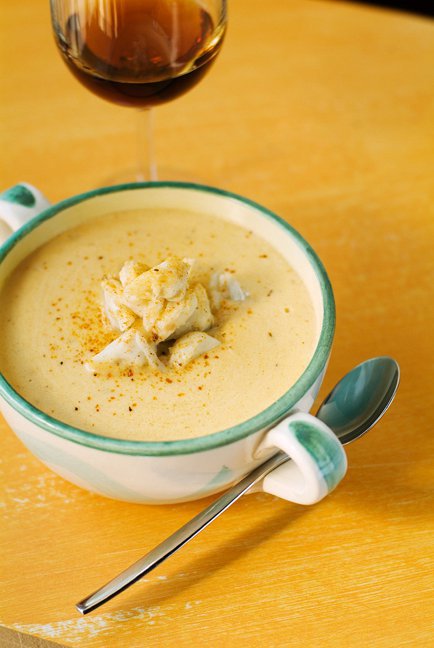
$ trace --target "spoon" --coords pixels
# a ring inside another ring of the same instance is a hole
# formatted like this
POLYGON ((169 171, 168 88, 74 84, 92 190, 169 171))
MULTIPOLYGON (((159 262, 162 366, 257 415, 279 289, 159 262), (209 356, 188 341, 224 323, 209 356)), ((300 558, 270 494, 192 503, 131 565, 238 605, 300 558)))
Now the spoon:
MULTIPOLYGON (((385 356, 370 359, 357 366, 342 378, 319 407, 316 416, 332 429, 343 444, 348 444, 363 435, 381 418, 392 402, 399 383, 400 373, 399 366, 394 359, 385 356)), ((187 543, 271 471, 291 459, 286 454, 280 451, 252 471, 239 482, 173 534, 144 556, 98 590, 78 603, 76 607, 79 612, 86 614, 102 605, 143 577, 187 543)))

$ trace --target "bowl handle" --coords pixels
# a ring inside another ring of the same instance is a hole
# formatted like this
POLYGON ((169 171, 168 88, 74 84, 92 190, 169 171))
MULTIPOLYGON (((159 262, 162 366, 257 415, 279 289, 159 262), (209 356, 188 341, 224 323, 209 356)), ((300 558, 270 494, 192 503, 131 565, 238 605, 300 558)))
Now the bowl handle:
POLYGON ((293 502, 301 504, 314 504, 322 499, 335 488, 345 475, 347 467, 347 459, 343 446, 330 428, 314 416, 304 413, 296 413, 286 418, 267 433, 258 448, 259 452, 273 447, 281 450, 287 454, 291 460, 275 469, 264 478, 261 485, 263 491, 293 502))
POLYGON ((17 230, 35 216, 50 206, 50 203, 40 191, 28 183, 22 182, 0 193, 0 244, 4 242, 13 232, 17 230))

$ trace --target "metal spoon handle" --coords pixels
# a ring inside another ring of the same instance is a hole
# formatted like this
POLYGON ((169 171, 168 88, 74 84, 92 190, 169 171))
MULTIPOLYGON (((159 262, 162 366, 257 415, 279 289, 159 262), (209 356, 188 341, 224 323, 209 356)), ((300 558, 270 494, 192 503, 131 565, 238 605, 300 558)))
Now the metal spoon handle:
POLYGON ((97 608, 136 582, 185 545, 236 501, 254 485, 273 470, 289 460, 289 456, 282 452, 278 452, 250 473, 228 491, 152 550, 113 579, 92 594, 75 605, 78 611, 85 614, 97 608))

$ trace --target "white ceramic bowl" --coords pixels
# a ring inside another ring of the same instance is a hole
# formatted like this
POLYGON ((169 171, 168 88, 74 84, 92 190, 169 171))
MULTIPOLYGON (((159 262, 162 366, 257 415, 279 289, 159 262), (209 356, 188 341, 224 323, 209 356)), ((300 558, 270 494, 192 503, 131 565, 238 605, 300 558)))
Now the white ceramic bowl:
MULTIPOLYGON (((305 283, 314 306, 317 323, 315 351, 309 365, 294 385, 269 407, 252 418, 231 428, 192 439, 162 442, 127 441, 100 436, 67 425, 47 415, 22 398, 0 373, 0 407, 9 425, 28 448, 55 472, 77 485, 109 497, 136 502, 161 503, 196 499, 223 489, 240 478, 280 447, 291 454, 296 461, 280 467, 264 480, 263 489, 303 504, 318 501, 340 481, 346 470, 345 454, 335 436, 312 417, 298 415, 299 423, 285 419, 292 413, 309 411, 320 387, 331 349, 335 319, 334 301, 331 286, 322 264, 310 246, 290 225, 268 210, 242 197, 210 187, 180 183, 140 183, 100 189, 68 199, 44 210, 19 228, 0 248, 0 287, 19 262, 35 249, 54 236, 91 218, 117 210, 139 209, 144 207, 188 209, 215 216, 244 226, 265 239, 288 260, 305 283)), ((43 197, 31 186, 23 184, 0 196, 0 216, 14 229, 45 204, 43 197)))

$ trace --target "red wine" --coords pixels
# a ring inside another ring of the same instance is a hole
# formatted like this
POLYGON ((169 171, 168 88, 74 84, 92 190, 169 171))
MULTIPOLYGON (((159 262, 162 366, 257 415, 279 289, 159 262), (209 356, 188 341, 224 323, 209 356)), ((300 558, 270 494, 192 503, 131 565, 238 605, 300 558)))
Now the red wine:
POLYGON ((139 107, 149 107, 166 102, 184 93, 200 81, 212 64, 221 47, 224 36, 224 27, 216 28, 210 15, 195 0, 107 0, 95 4, 93 12, 86 16, 76 13, 68 18, 64 33, 55 25, 56 39, 66 64, 77 79, 92 92, 103 98, 118 104, 139 107))

